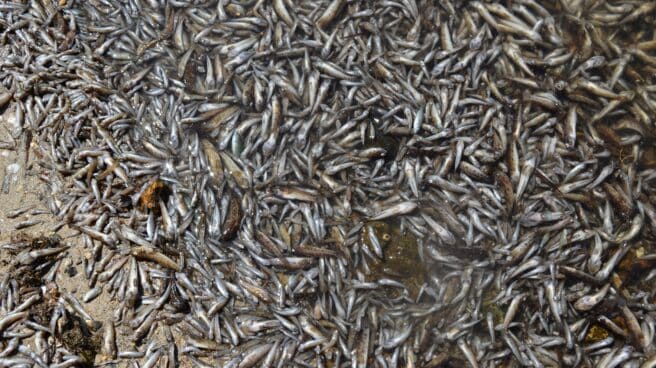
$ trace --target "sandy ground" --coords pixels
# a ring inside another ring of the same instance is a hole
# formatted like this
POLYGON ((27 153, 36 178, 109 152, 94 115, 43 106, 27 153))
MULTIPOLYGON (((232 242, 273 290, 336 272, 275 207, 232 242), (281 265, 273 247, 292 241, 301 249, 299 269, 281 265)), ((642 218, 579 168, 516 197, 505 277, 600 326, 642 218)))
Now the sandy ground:
MULTIPOLYGON (((89 289, 88 281, 84 274, 83 258, 89 257, 89 251, 85 249, 81 240, 75 231, 65 226, 60 226, 60 221, 48 211, 44 199, 48 189, 39 178, 39 168, 32 160, 25 164, 24 150, 11 148, 12 149, 0 149, 0 276, 9 272, 12 256, 6 248, 20 239, 57 235, 61 238, 62 242, 71 247, 63 256, 56 274, 55 283, 61 294, 70 293, 80 300, 85 310, 101 325, 106 321, 115 319, 114 315, 120 303, 114 299, 104 290, 99 296, 87 303, 81 301, 89 289), (7 217, 15 210, 29 208, 26 212, 13 218, 7 217), (16 229, 30 220, 39 220, 36 224, 20 229, 16 229)), ((13 105, 0 112, 0 139, 4 147, 9 146, 5 142, 20 148, 20 139, 16 133, 13 105)), ((144 346, 135 348, 131 332, 122 327, 117 327, 117 341, 118 351, 145 350, 144 346)), ((34 146, 31 146, 29 159, 35 159, 34 146)), ((126 361, 113 366, 119 367, 128 366, 126 361)), ((95 358, 98 365, 102 358, 99 353, 95 358)), ((188 366, 187 362, 181 362, 181 367, 188 366)), ((100 337, 103 331, 99 331, 100 337)))
MULTIPOLYGON (((2 149, 0 153, 0 181, 3 185, 0 189, 0 245, 7 245, 23 238, 34 238, 58 235, 64 244, 71 246, 60 265, 56 276, 55 283, 62 294, 67 292, 72 294, 80 300, 89 289, 87 281, 84 276, 82 262, 85 252, 80 241, 72 230, 67 227, 61 227, 57 218, 46 209, 44 198, 47 188, 38 177, 37 169, 32 162, 24 163, 25 156, 23 151, 19 149, 2 149), (25 213, 13 218, 7 217, 13 210, 29 208, 25 213), (16 229, 29 220, 39 220, 37 224, 21 229, 16 229)), ((116 309, 117 303, 113 301, 107 293, 102 293, 89 303, 83 303, 84 308, 96 320, 102 323, 112 317, 112 312, 116 309)), ((15 135, 14 122, 14 109, 11 105, 0 117, 0 137, 5 137, 4 142, 10 142, 20 147, 20 138, 15 135)), ((4 262, 0 266, 0 271, 3 275, 8 269, 11 256, 7 250, 3 248, 0 252, 0 257, 4 262)), ((34 157, 33 146, 28 157, 34 157)))

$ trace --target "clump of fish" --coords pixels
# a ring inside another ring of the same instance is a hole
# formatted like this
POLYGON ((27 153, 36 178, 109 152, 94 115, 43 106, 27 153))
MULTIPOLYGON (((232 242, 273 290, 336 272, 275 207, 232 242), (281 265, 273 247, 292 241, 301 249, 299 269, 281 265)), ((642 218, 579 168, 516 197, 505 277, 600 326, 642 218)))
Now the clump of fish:
POLYGON ((113 0, 71 1, 38 0, 0 2, 0 108, 13 110, 20 131, 3 148, 38 147, 38 157, 25 156, 49 187, 48 208, 65 225, 79 232, 89 256, 82 260, 90 290, 83 303, 105 292, 121 303, 110 322, 98 327, 76 296, 50 293, 67 249, 10 244, 20 264, 47 257, 42 288, 24 289, 7 274, 0 281, 0 366, 72 367, 87 359, 61 343, 59 319, 74 317, 102 340, 96 362, 175 367, 185 360, 198 367, 518 367, 656 367, 656 249, 654 241, 656 226, 656 36, 654 1, 470 1, 113 0), (26 312, 40 299, 52 302, 50 325, 26 312), (129 331, 137 349, 127 351, 116 344, 117 331, 129 331))

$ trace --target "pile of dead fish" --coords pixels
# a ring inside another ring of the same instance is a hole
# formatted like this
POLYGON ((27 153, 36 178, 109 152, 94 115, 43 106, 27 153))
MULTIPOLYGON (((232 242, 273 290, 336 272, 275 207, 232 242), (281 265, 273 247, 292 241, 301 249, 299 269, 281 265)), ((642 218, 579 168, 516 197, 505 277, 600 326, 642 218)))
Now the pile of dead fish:
POLYGON ((100 336, 97 362, 173 367, 185 360, 198 367, 514 367, 518 366, 655 367, 656 293, 656 170, 656 74, 655 1, 517 1, 509 2, 401 0, 365 1, 213 0, 37 0, 0 2, 0 105, 15 109, 17 147, 37 147, 38 155, 26 158, 49 186, 48 207, 65 225, 80 232, 89 256, 83 260, 89 285, 121 303, 111 322, 97 326, 76 297, 52 291, 60 247, 32 248, 29 243, 13 245, 16 267, 39 263, 44 287, 23 289, 16 280, 5 276, 0 286, 0 366, 72 367, 88 359, 61 341, 65 326, 77 323, 100 336), (116 331, 128 331, 138 349, 125 352, 115 346, 116 331), (52 304, 51 315, 42 321, 26 311, 36 303, 52 304))

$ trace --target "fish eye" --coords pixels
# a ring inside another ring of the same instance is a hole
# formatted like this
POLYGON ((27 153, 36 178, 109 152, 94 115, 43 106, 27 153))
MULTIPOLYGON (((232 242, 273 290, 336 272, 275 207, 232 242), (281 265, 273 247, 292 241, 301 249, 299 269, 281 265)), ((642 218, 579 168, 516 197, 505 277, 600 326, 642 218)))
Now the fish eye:
POLYGON ((385 233, 382 235, 382 239, 385 241, 389 241, 391 239, 391 235, 389 233, 385 233))

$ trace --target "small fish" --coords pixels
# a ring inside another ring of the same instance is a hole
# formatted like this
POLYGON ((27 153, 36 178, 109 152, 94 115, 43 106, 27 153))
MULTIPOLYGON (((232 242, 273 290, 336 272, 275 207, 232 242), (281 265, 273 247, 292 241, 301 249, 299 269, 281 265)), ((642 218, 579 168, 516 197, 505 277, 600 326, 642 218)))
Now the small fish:
POLYGON ((407 202, 402 202, 392 206, 380 211, 376 214, 368 219, 372 221, 377 221, 391 217, 409 214, 418 208, 417 203, 412 201, 407 202))

